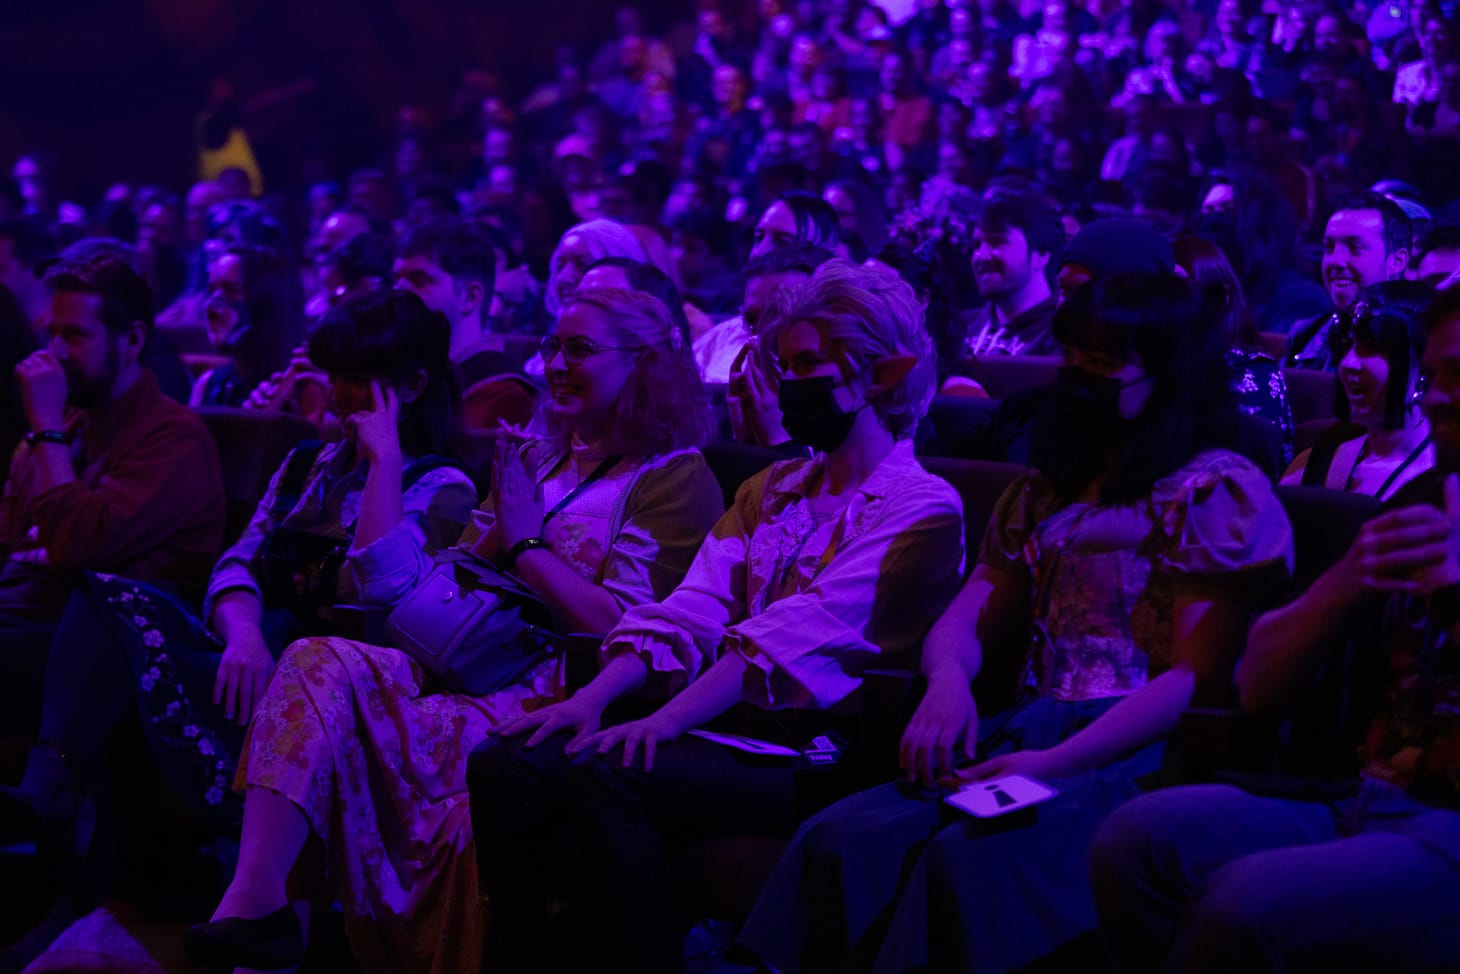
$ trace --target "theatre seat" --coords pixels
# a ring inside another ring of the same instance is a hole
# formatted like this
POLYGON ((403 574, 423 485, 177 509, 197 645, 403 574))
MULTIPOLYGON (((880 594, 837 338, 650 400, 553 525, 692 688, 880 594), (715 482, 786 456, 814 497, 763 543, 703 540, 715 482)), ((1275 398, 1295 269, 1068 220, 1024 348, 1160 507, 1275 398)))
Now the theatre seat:
POLYGON ((954 370, 958 374, 967 376, 978 382, 987 392, 991 399, 1002 400, 1017 392, 1052 384, 1063 359, 1057 356, 984 356, 962 360, 954 370))
POLYGON ((925 469, 950 483, 959 494, 963 503, 966 561, 972 566, 989 520, 999 499, 1005 490, 1026 468, 1017 464, 938 457, 924 457, 921 461, 925 469))
POLYGON ((1283 372, 1294 422, 1300 425, 1308 421, 1335 418, 1334 405, 1337 388, 1336 376, 1332 373, 1306 369, 1284 368, 1283 372))
POLYGON ((920 456, 977 459, 984 449, 983 436, 990 426, 1000 405, 999 400, 951 395, 938 395, 933 398, 925 424, 931 428, 933 434, 918 444, 920 456))
MULTIPOLYGON (((1208 781, 1219 775, 1257 774, 1307 778, 1342 778, 1354 774, 1353 755, 1378 689, 1384 685, 1380 654, 1364 651, 1378 640, 1379 608, 1362 614, 1331 648, 1321 673, 1287 715, 1252 715, 1236 709, 1235 694, 1231 708, 1193 708, 1184 714, 1168 759, 1167 777, 1180 782, 1208 781)), ((1285 602, 1295 597, 1346 553, 1364 522, 1379 511, 1381 504, 1369 496, 1312 487, 1286 486, 1276 489, 1294 531, 1296 562, 1293 582, 1285 602)))
POLYGON ((539 353, 542 337, 538 335, 516 334, 509 334, 504 336, 504 352, 508 367, 515 370, 521 370, 528 360, 539 353))
POLYGON ((226 541, 230 543, 239 536, 265 494, 269 481, 291 449, 306 440, 320 438, 319 429, 306 419, 290 414, 218 407, 204 407, 196 410, 218 445, 227 497, 227 528, 226 541))
POLYGON ((786 455, 771 449, 746 445, 730 439, 717 439, 705 445, 701 451, 721 487, 725 506, 730 509, 740 485, 773 463, 787 459, 786 455))

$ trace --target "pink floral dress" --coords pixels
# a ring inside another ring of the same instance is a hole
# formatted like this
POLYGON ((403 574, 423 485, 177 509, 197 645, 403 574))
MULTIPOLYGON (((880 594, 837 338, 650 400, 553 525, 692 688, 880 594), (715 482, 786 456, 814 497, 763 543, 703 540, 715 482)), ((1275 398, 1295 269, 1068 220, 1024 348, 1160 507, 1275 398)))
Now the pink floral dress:
MULTIPOLYGON (((342 905, 353 955, 365 971, 480 971, 485 916, 480 897, 465 778, 468 755, 494 725, 560 698, 564 688, 559 660, 547 660, 517 686, 480 698, 442 692, 408 654, 336 637, 296 641, 284 654, 250 728, 236 787, 269 789, 296 804, 325 843, 331 884, 342 905)), ((720 511, 720 489, 696 450, 643 461, 625 461, 583 493, 549 523, 548 541, 559 558, 627 604, 651 601, 670 592, 720 511)), ((549 509, 602 459, 581 448, 537 465, 549 509)), ((396 572, 375 571, 373 558, 400 565, 399 538, 387 537, 351 558, 368 598, 373 574, 399 593, 409 589, 396 572)), ((490 525, 490 517, 479 510, 461 543, 468 545, 490 525)))

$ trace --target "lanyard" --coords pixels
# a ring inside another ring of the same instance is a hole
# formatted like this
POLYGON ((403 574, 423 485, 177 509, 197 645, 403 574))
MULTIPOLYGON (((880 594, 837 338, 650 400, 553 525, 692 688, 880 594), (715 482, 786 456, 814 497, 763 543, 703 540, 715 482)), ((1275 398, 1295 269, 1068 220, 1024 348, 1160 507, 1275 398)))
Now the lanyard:
POLYGON ((588 476, 567 494, 549 511, 545 514, 542 523, 545 528, 549 520, 566 509, 568 505, 585 491, 594 483, 604 477, 615 466, 622 461, 623 456, 611 456, 602 461, 588 476))
POLYGON ((1424 450, 1431 444, 1432 436, 1428 433, 1423 440, 1400 465, 1395 468, 1374 496, 1379 500, 1383 500, 1386 494, 1399 476, 1420 457, 1424 450))

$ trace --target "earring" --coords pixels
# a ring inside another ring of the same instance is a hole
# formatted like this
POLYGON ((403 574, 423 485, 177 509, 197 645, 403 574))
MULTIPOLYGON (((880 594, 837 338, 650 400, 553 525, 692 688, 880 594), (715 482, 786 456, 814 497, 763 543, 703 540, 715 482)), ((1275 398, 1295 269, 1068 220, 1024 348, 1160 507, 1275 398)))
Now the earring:
POLYGON ((1414 390, 1409 399, 1408 404, 1411 410, 1420 407, 1427 389, 1429 377, 1422 375, 1417 378, 1414 390))

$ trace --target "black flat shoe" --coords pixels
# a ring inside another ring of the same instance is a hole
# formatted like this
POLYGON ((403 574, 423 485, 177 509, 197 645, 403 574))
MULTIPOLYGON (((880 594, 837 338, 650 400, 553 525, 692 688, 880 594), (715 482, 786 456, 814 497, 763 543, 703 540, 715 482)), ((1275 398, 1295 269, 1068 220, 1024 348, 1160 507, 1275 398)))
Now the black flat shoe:
POLYGON ((191 927, 183 939, 186 952, 192 961, 211 966, 252 968, 262 970, 279 970, 301 963, 306 952, 299 920, 292 906, 287 905, 273 913, 254 919, 231 917, 191 927))

